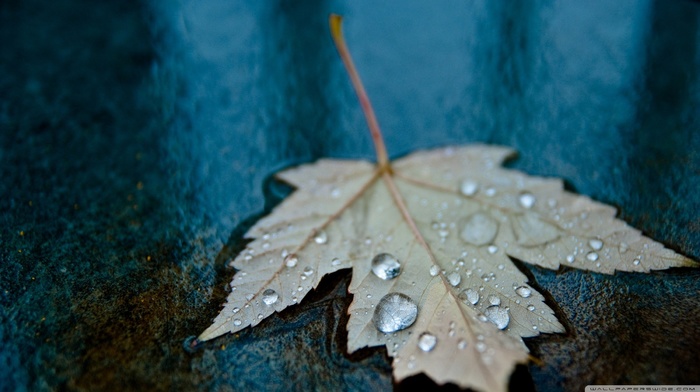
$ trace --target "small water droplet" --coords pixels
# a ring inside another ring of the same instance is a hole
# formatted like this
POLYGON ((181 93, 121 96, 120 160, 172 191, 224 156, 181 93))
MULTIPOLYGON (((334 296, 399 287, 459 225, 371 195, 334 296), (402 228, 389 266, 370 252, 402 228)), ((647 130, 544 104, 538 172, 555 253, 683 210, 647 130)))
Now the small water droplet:
POLYGON ((465 196, 471 196, 475 195, 478 190, 478 185, 479 184, 474 181, 470 180, 464 180, 460 185, 460 193, 465 196))
POLYGON ((303 287, 302 286, 298 286, 297 289, 298 293, 299 292, 303 291, 303 287))
POLYGON ((491 187, 490 187, 485 190, 485 194, 490 197, 493 197, 496 193, 496 189, 491 187))
POLYGON ((596 252, 589 252, 586 256, 587 260, 592 261, 594 261, 598 260, 599 256, 596 252))
POLYGON ((634 265, 636 266, 640 264, 640 260, 639 259, 635 259, 633 262, 633 266, 634 265))
POLYGON ((254 298, 254 294, 250 293, 245 296, 245 297, 247 301, 249 301, 253 299, 254 298))
POLYGON ((331 193, 330 193, 332 198, 336 198, 340 197, 341 193, 340 189, 336 187, 334 187, 331 189, 331 193))
POLYGON ((380 300, 375 309, 373 317, 373 323, 378 330, 385 333, 393 333, 407 328, 415 322, 418 312, 418 308, 415 302, 409 297, 401 293, 389 293, 380 300))
POLYGON ((304 268, 303 273, 306 276, 311 276, 314 272, 313 268, 309 266, 308 266, 304 268))
POLYGON ((622 241, 619 245, 619 249, 620 253, 626 253, 629 249, 629 245, 627 243, 623 242, 622 241))
POLYGON ((419 337, 418 342, 418 346, 421 350, 425 352, 429 352, 433 350, 437 343, 437 337, 429 332, 423 332, 419 337))
POLYGON ((438 235, 442 238, 440 239, 444 239, 449 235, 449 231, 446 229, 441 229, 438 231, 438 235))
POLYGON ((239 319, 235 319, 234 318, 233 323, 236 326, 240 326, 242 323, 243 322, 239 319))
POLYGON ((503 270, 505 269, 505 265, 504 264, 500 264, 497 266, 498 270, 503 270))
POLYGON ((493 295, 489 295, 487 299, 490 304, 493 305, 500 305, 501 301, 500 297, 497 296, 492 294, 493 295))
POLYGON ((326 232, 323 230, 321 230, 317 232, 314 238, 314 241, 318 244, 326 244, 328 240, 328 236, 326 232))
POLYGON ((498 247, 494 245, 489 245, 487 249, 488 253, 493 254, 494 254, 498 251, 498 247))
POLYGON ((604 244, 602 240, 596 239, 592 239, 589 241, 589 245, 592 249, 597 251, 598 250, 602 249, 602 248, 604 244))
POLYGON ((460 234, 461 239, 467 243, 478 246, 485 245, 491 243, 495 237, 498 231, 498 222, 489 215, 483 212, 476 212, 464 220, 460 234))
POLYGON ((286 266, 291 268, 292 267, 296 266, 298 262, 298 258, 295 254, 291 253, 286 256, 284 261, 286 266))
POLYGON ((458 349, 462 350, 466 348, 467 347, 467 343, 464 339, 460 339, 457 345, 458 349))
POLYGON ((380 253, 373 258, 371 264, 372 271, 375 275, 381 279, 386 280, 392 279, 396 277, 400 274, 401 270, 401 264, 397 258, 390 254, 386 253, 380 253))
POLYGON ((497 305, 493 305, 485 309, 484 314, 488 319, 500 329, 502 330, 506 328, 510 320, 508 310, 504 309, 497 305))
POLYGON ((240 310, 240 308, 236 307, 235 306, 232 310, 232 311, 234 314, 239 312, 240 310))
POLYGON ((485 352, 487 347, 485 343, 480 341, 476 343, 475 347, 477 351, 481 353, 485 352))
POLYGON ((333 258, 331 262, 331 265, 336 266, 341 264, 341 260, 338 258, 333 258))
POLYGON ((520 286, 515 289, 515 293, 524 298, 527 298, 531 296, 532 295, 532 291, 529 287, 525 286, 520 286))
POLYGON ((262 299, 263 303, 269 306, 272 305, 278 301, 279 297, 278 293, 275 290, 271 289, 266 289, 262 294, 262 299))
POLYGON ((518 197, 518 201, 521 206, 528 209, 532 208, 536 201, 535 197, 532 193, 528 192, 522 192, 518 197))
POLYGON ((448 279, 449 283, 453 286, 457 286, 461 282, 461 278, 460 274, 456 272, 453 272, 448 275, 448 279))
POLYGON ((289 254, 288 250, 287 249, 283 249, 281 252, 281 256, 282 258, 286 258, 289 254))
POLYGON ((530 311, 534 311, 536 309, 534 305, 528 305, 527 308, 530 311))
POLYGON ((575 261, 575 256, 572 254, 566 256, 566 260, 567 262, 572 263, 575 261))
POLYGON ((440 270, 438 266, 437 265, 433 265, 430 267, 430 271, 429 271, 431 276, 436 276, 439 274, 440 270))
POLYGON ((459 299, 466 303, 468 302, 472 304, 472 305, 476 305, 479 301, 480 297, 479 293, 475 290, 471 288, 467 288, 459 295, 459 299))

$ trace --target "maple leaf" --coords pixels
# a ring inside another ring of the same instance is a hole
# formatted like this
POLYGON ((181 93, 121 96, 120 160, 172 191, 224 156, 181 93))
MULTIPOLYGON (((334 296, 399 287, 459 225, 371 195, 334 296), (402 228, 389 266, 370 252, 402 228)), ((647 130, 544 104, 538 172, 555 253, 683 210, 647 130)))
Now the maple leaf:
POLYGON ((237 269, 226 304, 209 328, 196 339, 201 342, 260 323, 263 319, 300 301, 326 275, 341 269, 352 268, 352 279, 349 289, 354 297, 349 309, 348 350, 352 352, 366 346, 385 346, 392 359, 396 381, 423 372, 439 383, 451 383, 480 390, 505 390, 514 365, 528 361, 528 350, 522 338, 565 331, 541 294, 528 285, 527 278, 512 262, 512 258, 555 270, 561 265, 608 274, 618 271, 644 272, 672 267, 695 266, 694 262, 641 235, 616 217, 615 208, 564 191, 562 181, 528 176, 499 166, 515 152, 503 147, 480 145, 419 151, 390 164, 370 103, 355 70, 340 31, 340 17, 331 16, 331 31, 366 114, 377 152, 378 164, 361 161, 323 160, 281 172, 276 176, 297 190, 244 235, 253 241, 230 264, 237 269))

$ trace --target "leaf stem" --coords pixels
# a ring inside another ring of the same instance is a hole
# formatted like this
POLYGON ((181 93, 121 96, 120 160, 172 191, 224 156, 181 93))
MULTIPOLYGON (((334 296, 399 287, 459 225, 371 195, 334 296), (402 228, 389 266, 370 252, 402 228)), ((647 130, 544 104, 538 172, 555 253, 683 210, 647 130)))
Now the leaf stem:
POLYGON ((376 152, 377 160, 380 170, 385 171, 390 171, 388 156, 381 131, 368 96, 365 90, 345 42, 342 32, 342 16, 335 14, 331 14, 329 19, 331 35, 341 58, 347 70, 359 100, 367 122, 372 137, 376 152))

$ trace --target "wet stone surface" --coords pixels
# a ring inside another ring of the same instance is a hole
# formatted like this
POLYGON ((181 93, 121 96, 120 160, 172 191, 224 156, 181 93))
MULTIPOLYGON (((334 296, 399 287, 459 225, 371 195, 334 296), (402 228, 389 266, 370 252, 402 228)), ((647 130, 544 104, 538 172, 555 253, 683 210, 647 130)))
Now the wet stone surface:
MULTIPOLYGON (((435 146, 481 142, 508 145, 521 153, 511 166, 533 175, 562 177, 575 191, 620 208, 620 217, 653 238, 697 260, 700 255, 700 132, 699 30, 700 4, 682 1, 567 3, 451 2, 437 6, 427 2, 303 2, 182 1, 167 8, 160 2, 140 2, 68 0, 57 3, 13 0, 0 2, 0 315, 0 390, 290 390, 386 390, 392 388, 389 358, 381 347, 345 353, 349 274, 341 271, 327 278, 303 301, 252 328, 191 348, 192 338, 208 326, 231 289, 230 259, 245 248, 243 232, 290 191, 269 177, 280 168, 325 157, 372 159, 373 149, 356 97, 328 36, 326 19, 331 11, 346 15, 345 32, 393 157, 435 146)), ((524 265, 529 287, 541 292, 567 329, 567 334, 542 336, 525 341, 542 364, 518 367, 510 387, 552 391, 582 390, 586 384, 700 384, 696 363, 700 337, 700 272, 684 269, 646 274, 597 275, 564 267, 554 272, 524 265)), ((471 228, 496 223, 472 217, 453 232, 461 241, 489 248, 493 236, 475 234, 471 228)), ((455 190, 475 199, 497 192, 463 178, 455 190)), ((547 205, 534 191, 520 195, 516 204, 527 212, 547 205)), ((590 259, 602 255, 609 245, 595 238, 588 244, 590 259)), ((399 390, 431 383, 422 375, 392 386, 399 390)), ((465 293, 463 301, 485 307, 488 299, 465 293)), ((321 247, 337 241, 323 232, 314 238, 321 247)), ((527 299, 527 290, 515 287, 507 294, 527 299)), ((262 293, 261 300, 275 307, 275 293, 262 293)), ((494 322, 506 323, 502 312, 493 311, 494 322)), ((286 266, 301 269, 290 254, 286 266)))

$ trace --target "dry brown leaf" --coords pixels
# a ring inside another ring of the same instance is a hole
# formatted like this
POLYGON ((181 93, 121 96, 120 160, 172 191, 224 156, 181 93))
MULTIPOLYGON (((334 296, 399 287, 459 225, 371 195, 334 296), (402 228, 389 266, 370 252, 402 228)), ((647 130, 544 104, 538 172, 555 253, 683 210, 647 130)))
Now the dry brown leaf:
POLYGON ((298 189, 269 215, 256 223, 245 236, 253 241, 230 264, 238 270, 231 283, 231 292, 223 310, 197 340, 204 341, 260 323, 268 316, 298 302, 329 273, 351 267, 353 301, 349 309, 348 350, 352 352, 366 346, 386 346, 392 361, 396 381, 423 372, 436 381, 487 391, 505 391, 514 365, 528 361, 528 350, 521 338, 565 331, 540 293, 528 285, 527 278, 512 262, 510 257, 555 270, 561 265, 608 274, 618 271, 643 271, 695 265, 691 260, 662 247, 615 217, 615 208, 564 191, 561 180, 532 177, 500 167, 502 162, 514 152, 508 148, 480 145, 417 152, 389 164, 382 145, 378 146, 378 165, 362 161, 323 160, 279 173, 277 177, 298 189))

